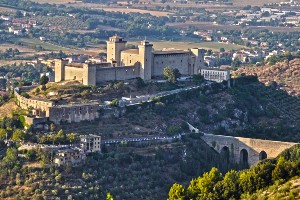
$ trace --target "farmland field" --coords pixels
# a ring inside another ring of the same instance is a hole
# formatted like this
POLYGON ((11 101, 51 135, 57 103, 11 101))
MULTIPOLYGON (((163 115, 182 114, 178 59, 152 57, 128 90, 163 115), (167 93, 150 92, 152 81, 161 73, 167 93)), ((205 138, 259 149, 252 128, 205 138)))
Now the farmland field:
POLYGON ((105 11, 112 12, 116 12, 133 13, 141 13, 143 14, 148 13, 154 16, 167 16, 172 13, 167 12, 157 11, 152 11, 139 9, 125 8, 113 8, 109 7, 111 8, 101 8, 105 11))
POLYGON ((0 12, 3 13, 12 13, 16 11, 15 9, 11 8, 4 7, 0 7, 0 12))
POLYGON ((40 3, 44 3, 55 4, 63 4, 74 3, 77 1, 75 0, 32 0, 32 1, 40 3))
MULTIPOLYGON (((154 44, 153 45, 153 48, 156 50, 161 50, 165 48, 169 48, 172 49, 172 48, 177 49, 181 49, 186 50, 190 48, 198 48, 209 49, 219 51, 221 47, 228 51, 233 49, 235 50, 245 48, 244 46, 238 45, 221 43, 213 42, 203 42, 199 43, 195 42, 183 42, 165 41, 155 41, 150 43, 154 44)), ((136 46, 136 42, 129 42, 129 44, 135 44, 136 46)))
POLYGON ((168 25, 175 28, 179 28, 181 29, 188 28, 192 26, 195 27, 200 30, 243 30, 247 29, 256 30, 268 29, 268 30, 276 32, 296 32, 300 31, 300 27, 295 27, 291 28, 285 27, 281 27, 261 26, 248 26, 244 28, 240 27, 241 26, 225 25, 216 25, 212 23, 206 22, 188 22, 184 23, 169 23, 168 25))

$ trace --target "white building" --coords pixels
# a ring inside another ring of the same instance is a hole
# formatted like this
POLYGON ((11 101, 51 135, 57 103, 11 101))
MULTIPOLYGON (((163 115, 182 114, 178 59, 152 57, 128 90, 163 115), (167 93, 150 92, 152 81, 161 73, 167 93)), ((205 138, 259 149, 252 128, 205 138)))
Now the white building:
POLYGON ((80 145, 81 149, 88 153, 95 152, 100 152, 101 150, 101 136, 99 136, 90 134, 88 135, 82 135, 80 138, 80 145))
POLYGON ((202 68, 201 70, 201 74, 204 78, 204 79, 217 82, 220 83, 224 81, 226 81, 230 80, 230 69, 211 68, 202 68))

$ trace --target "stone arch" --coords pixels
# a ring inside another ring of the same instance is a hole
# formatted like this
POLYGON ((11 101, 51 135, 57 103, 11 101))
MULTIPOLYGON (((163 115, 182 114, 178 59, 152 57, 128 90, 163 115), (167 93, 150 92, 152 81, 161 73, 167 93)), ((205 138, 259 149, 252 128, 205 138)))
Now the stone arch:
POLYGON ((224 158, 224 159, 228 164, 230 160, 230 151, 228 147, 227 146, 223 146, 220 152, 221 157, 224 158))
POLYGON ((267 159, 267 153, 265 151, 261 151, 259 154, 259 160, 262 160, 267 159))
POLYGON ((246 149, 242 149, 240 152, 240 163, 243 164, 248 164, 248 151, 246 149))

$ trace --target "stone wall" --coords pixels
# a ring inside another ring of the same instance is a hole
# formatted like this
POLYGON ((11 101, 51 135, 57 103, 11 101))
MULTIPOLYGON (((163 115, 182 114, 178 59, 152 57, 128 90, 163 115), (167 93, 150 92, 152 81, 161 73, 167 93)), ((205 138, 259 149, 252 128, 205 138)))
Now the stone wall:
POLYGON ((247 151, 248 157, 248 164, 251 166, 258 162, 260 160, 260 156, 264 151, 268 158, 274 158, 278 156, 282 152, 286 149, 291 147, 295 145, 296 143, 276 141, 256 139, 249 138, 235 137, 218 135, 204 134, 202 138, 208 145, 214 148, 217 152, 221 153, 228 149, 229 151, 229 160, 233 162, 238 163, 241 161, 242 151, 247 151))
POLYGON ((59 124, 62 122, 66 122, 70 123, 74 122, 78 122, 86 120, 90 121, 100 117, 98 112, 100 108, 98 103, 91 103, 89 104, 81 104, 67 105, 55 106, 50 108, 50 115, 49 120, 55 123, 55 124, 59 124))
POLYGON ((154 54, 153 59, 153 64, 152 75, 155 76, 159 76, 163 75, 163 72, 164 68, 169 66, 170 67, 179 69, 180 73, 185 75, 189 74, 189 68, 188 70, 189 64, 189 53, 187 52, 188 53, 174 54, 161 54, 163 55, 158 54, 154 54))
POLYGON ((45 100, 44 99, 30 98, 26 98, 20 95, 18 89, 15 89, 14 92, 14 96, 15 96, 17 101, 17 105, 21 107, 23 109, 27 109, 32 108, 36 110, 37 110, 39 116, 42 117, 49 117, 49 108, 53 106, 55 104, 51 101, 45 100))
POLYGON ((65 73, 64 80, 77 80, 81 82, 82 84, 83 80, 83 68, 79 67, 71 66, 66 66, 65 69, 65 73))
POLYGON ((117 67, 101 68, 97 68, 96 75, 96 83, 101 83, 101 82, 117 80, 122 80, 131 79, 139 77, 139 66, 126 66, 124 67, 117 67))

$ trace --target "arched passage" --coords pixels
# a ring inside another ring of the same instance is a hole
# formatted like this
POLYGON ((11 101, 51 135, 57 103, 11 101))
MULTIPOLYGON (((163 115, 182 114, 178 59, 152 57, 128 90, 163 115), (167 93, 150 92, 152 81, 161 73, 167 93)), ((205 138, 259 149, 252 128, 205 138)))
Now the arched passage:
POLYGON ((228 163, 229 163, 229 158, 230 154, 229 149, 227 146, 224 146, 221 150, 221 152, 220 153, 222 158, 228 163))
POLYGON ((248 164, 248 151, 246 149, 242 149, 240 152, 240 163, 243 164, 248 164))
POLYGON ((267 159, 267 153, 265 151, 261 151, 259 154, 259 160, 262 160, 267 159))

